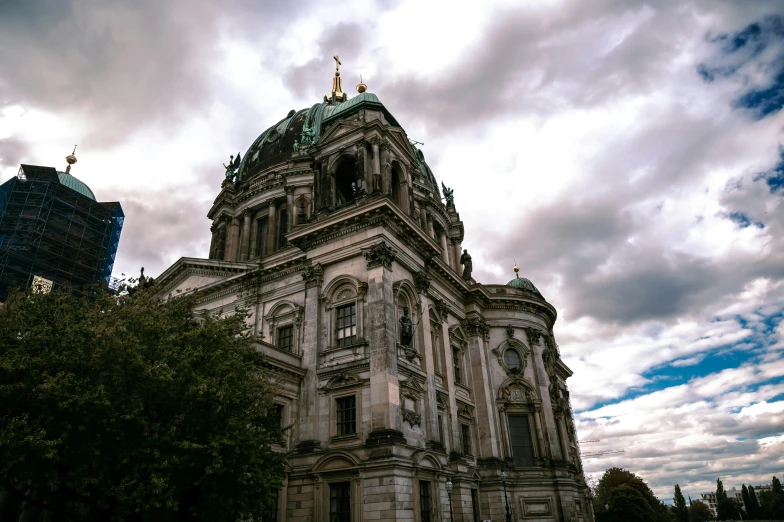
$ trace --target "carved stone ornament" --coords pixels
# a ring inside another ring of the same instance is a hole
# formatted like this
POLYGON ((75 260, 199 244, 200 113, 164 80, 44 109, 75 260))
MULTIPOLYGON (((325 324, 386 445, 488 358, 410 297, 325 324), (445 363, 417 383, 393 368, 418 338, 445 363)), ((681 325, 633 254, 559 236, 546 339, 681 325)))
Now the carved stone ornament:
POLYGON ((414 284, 418 292, 422 294, 426 294, 429 289, 431 281, 426 270, 422 270, 415 273, 413 277, 414 277, 414 284))
POLYGON ((391 270, 392 266, 392 262, 396 259, 397 251, 391 247, 386 242, 382 241, 368 248, 362 249, 362 252, 367 262, 367 268, 369 269, 379 266, 383 266, 391 270))
POLYGON ((462 417, 469 420, 474 420, 474 415, 473 408, 467 405, 462 403, 458 403, 458 416, 462 417))
POLYGON ((436 299, 434 303, 436 310, 440 316, 442 321, 446 321, 448 318, 448 314, 449 308, 445 301, 441 299, 436 299))
POLYGON ((304 270, 302 276, 308 286, 309 285, 313 284, 317 285, 321 284, 323 278, 324 270, 320 263, 316 263, 316 264, 308 267, 304 270))
POLYGON ((463 320, 461 326, 469 336, 480 336, 486 341, 489 339, 489 328, 484 319, 470 318, 470 319, 463 320))
POLYGON ((514 338, 514 329, 511 325, 507 325, 506 328, 506 333, 508 338, 510 339, 514 338))
POLYGON ((404 422, 408 422, 412 427, 416 425, 417 426, 421 425, 421 415, 409 410, 403 409, 402 411, 402 415, 404 422))
POLYGON ((532 404, 536 402, 536 397, 535 395, 522 379, 515 379, 510 383, 501 389, 500 394, 501 399, 509 403, 515 403, 532 404))
POLYGON ((538 329, 531 327, 525 327, 524 330, 528 339, 530 344, 533 345, 539 344, 539 337, 544 334, 538 329))
POLYGON ((397 344, 403 352, 406 359, 411 362, 418 364, 421 359, 421 355, 419 354, 417 350, 412 347, 408 346, 404 346, 400 344, 397 344))

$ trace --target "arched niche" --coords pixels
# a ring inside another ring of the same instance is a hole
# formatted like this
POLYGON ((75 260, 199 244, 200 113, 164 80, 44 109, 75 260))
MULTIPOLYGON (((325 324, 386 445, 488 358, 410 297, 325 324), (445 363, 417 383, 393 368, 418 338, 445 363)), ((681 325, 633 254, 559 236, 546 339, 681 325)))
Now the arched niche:
POLYGON ((331 160, 329 170, 334 179, 334 187, 333 202, 335 209, 353 201, 356 196, 361 185, 358 183, 357 174, 357 159, 355 155, 344 154, 339 155, 331 160))
POLYGON ((418 336, 419 324, 421 317, 421 306, 415 286, 411 281, 404 279, 393 284, 393 291, 395 298, 396 322, 396 340, 398 347, 398 356, 403 357, 410 362, 419 365, 422 357, 419 348, 420 341, 418 336), (407 346, 404 342, 403 333, 403 323, 401 320, 405 315, 408 310, 408 319, 411 325, 411 333, 412 337, 407 346))

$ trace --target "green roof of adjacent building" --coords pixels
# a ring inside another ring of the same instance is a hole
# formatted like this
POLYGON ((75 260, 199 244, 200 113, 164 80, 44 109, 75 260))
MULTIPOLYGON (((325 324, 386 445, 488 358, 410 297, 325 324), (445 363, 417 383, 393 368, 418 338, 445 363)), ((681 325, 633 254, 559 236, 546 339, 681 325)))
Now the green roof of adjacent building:
POLYGON ((57 171, 59 182, 63 185, 97 202, 95 195, 89 187, 77 178, 69 174, 57 171))

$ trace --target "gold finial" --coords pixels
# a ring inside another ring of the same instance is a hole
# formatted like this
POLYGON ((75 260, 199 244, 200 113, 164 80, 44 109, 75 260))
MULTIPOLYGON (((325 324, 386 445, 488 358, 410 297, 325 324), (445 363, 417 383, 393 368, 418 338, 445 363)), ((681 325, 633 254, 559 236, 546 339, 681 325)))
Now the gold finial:
POLYGON ((67 175, 70 171, 71 165, 75 164, 77 162, 77 158, 75 156, 75 150, 77 145, 75 145, 72 153, 65 158, 68 165, 65 172, 67 175))
POLYGON ((340 62, 339 55, 332 56, 336 63, 336 68, 332 86, 332 92, 325 97, 331 102, 340 101, 344 101, 347 97, 342 91, 342 80, 340 76, 339 67, 342 63, 340 62))
POLYGON ((520 270, 516 263, 516 259, 515 262, 514 260, 515 264, 513 268, 514 273, 515 271, 516 277, 519 277, 519 270, 520 270))
POLYGON ((357 84, 356 89, 359 93, 363 93, 367 91, 367 85, 363 83, 361 74, 360 76, 360 82, 361 83, 357 84))

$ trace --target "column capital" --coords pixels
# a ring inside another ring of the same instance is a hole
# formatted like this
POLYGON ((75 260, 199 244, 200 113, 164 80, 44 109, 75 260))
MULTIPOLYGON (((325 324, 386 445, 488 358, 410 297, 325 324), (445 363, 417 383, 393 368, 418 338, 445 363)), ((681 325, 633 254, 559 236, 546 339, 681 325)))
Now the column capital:
POLYGON ((426 269, 424 269, 417 272, 413 275, 414 284, 418 292, 422 294, 427 294, 430 286, 431 282, 429 275, 426 269))
POLYGON ((385 241, 381 241, 369 247, 362 249, 362 253, 366 260, 368 269, 379 266, 383 266, 389 269, 392 269, 392 263, 395 259, 397 254, 396 250, 390 246, 385 241))
POLYGON ((320 286, 323 279, 324 269, 320 263, 315 263, 317 264, 306 267, 302 274, 302 276, 306 283, 306 287, 320 286))
POLYGON ((485 341, 489 341, 489 328, 486 322, 483 318, 479 317, 480 318, 470 318, 462 321, 461 325, 469 336, 473 336, 482 337, 485 341))

